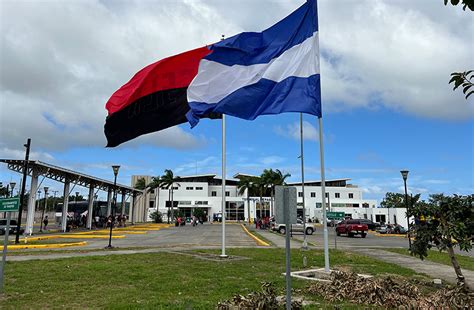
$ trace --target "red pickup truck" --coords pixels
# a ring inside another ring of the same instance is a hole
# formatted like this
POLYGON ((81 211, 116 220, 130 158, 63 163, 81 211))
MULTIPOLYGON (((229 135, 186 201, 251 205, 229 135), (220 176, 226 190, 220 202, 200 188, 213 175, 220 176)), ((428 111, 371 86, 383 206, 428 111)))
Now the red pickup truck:
POLYGON ((341 222, 336 226, 336 233, 338 237, 342 234, 346 234, 348 237, 352 237, 357 234, 360 234, 362 238, 365 238, 367 234, 368 230, 368 225, 364 224, 357 220, 345 220, 341 222))

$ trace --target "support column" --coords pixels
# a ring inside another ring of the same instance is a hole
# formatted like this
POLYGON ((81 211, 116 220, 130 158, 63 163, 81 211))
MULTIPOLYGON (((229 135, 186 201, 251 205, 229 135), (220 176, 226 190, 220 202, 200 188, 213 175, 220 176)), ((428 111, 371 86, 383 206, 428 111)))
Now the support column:
POLYGON ((87 229, 92 229, 93 210, 94 194, 94 186, 95 185, 91 184, 89 189, 88 204, 88 208, 87 223, 86 225, 87 229))
POLYGON ((27 220, 26 223, 25 235, 31 235, 33 232, 34 217, 35 213, 36 200, 36 196, 38 188, 38 172, 37 170, 33 170, 31 179, 30 192, 28 202, 27 220))
POLYGON ((135 208, 136 198, 136 194, 134 191, 133 194, 129 209, 129 217, 131 224, 134 224, 134 216, 135 208))
POLYGON ((121 215, 123 216, 125 213, 126 200, 126 196, 125 191, 122 191, 121 209, 121 215))
POLYGON ((108 218, 111 214, 112 200, 112 190, 109 188, 107 199, 107 216, 108 218))
POLYGON ((63 204, 62 213, 61 228, 63 232, 66 232, 67 224, 68 212, 69 194, 70 186, 70 182, 69 180, 65 180, 63 195, 63 204))

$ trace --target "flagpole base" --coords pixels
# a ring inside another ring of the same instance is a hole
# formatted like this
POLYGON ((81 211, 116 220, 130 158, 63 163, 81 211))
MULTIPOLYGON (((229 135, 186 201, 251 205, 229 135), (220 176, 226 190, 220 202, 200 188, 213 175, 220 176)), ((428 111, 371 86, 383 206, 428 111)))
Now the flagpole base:
POLYGON ((223 254, 219 255, 220 258, 227 258, 230 256, 223 254))

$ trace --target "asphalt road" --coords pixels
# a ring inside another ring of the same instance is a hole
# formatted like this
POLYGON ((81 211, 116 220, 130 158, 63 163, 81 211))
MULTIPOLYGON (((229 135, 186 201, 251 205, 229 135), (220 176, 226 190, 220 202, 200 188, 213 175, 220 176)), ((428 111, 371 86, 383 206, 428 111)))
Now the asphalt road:
MULTIPOLYGON (((181 248, 186 246, 193 247, 197 246, 202 247, 220 247, 222 243, 222 226, 219 224, 203 224, 194 227, 190 225, 186 225, 181 227, 172 227, 166 228, 156 231, 151 230, 144 234, 127 234, 124 239, 112 239, 112 245, 120 248, 143 247, 162 247, 166 248, 179 247, 181 248)), ((256 242, 244 232, 240 225, 231 224, 226 226, 226 246, 233 247, 249 247, 256 246, 256 242)), ((104 248, 108 243, 108 239, 87 239, 88 245, 81 247, 75 247, 75 249, 91 249, 104 248)), ((120 235, 120 231, 116 231, 113 235, 120 235)))

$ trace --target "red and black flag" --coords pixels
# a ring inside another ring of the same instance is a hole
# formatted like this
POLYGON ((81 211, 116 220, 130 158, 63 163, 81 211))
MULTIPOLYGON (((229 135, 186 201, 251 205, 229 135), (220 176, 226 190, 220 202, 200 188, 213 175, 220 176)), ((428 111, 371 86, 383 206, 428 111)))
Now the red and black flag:
MULTIPOLYGON (((200 60, 211 52, 206 46, 160 60, 144 68, 134 75, 130 81, 124 85, 113 94, 106 104, 108 112, 104 129, 107 140, 107 147, 113 147, 144 134, 162 130, 179 124, 187 122, 186 114, 189 110, 187 98, 187 88, 197 73, 200 60)), ((221 116, 214 115, 208 117, 217 118, 221 116)))

